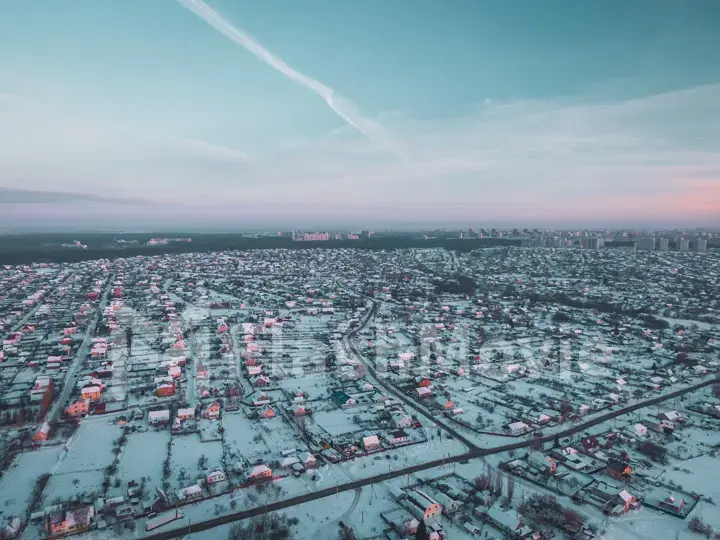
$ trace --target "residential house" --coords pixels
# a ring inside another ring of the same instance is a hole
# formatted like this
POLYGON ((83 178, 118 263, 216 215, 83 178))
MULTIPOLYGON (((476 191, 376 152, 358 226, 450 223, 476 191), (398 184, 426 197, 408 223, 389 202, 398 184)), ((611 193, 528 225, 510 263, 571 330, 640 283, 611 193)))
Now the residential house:
POLYGON ((557 464, 554 459, 538 451, 530 451, 527 458, 528 464, 539 471, 544 474, 554 474, 557 468, 557 464))
POLYGON ((260 392, 259 395, 254 398, 252 402, 253 406, 259 406, 271 403, 269 398, 264 392, 260 392))
POLYGON ((202 490, 201 486, 197 484, 184 488, 177 492, 177 498, 180 503, 186 503, 201 499, 203 497, 202 490))
POLYGON ((618 495, 618 500, 619 504, 621 504, 623 508, 623 512, 627 512, 637 500, 635 497, 626 490, 622 490, 618 495))
POLYGON ((65 411, 68 416, 78 418, 87 415, 89 411, 89 400, 85 399, 80 399, 74 403, 69 406, 65 411))
POLYGON ((190 420, 195 418, 195 408, 179 408, 177 412, 177 418, 182 421, 190 420))
POLYGON ((90 386, 82 389, 81 392, 81 398, 86 400, 95 401, 99 401, 101 398, 101 386, 90 386))
POLYGON ((41 426, 35 433, 32 438, 32 442, 43 442, 47 440, 49 436, 51 429, 50 425, 46 420, 41 426))
POLYGON ((217 469, 210 472, 206 475, 206 484, 212 484, 220 482, 225 481, 227 477, 224 471, 217 469))
POLYGON ((681 515, 685 512, 685 508, 688 502, 682 497, 678 499, 672 494, 670 494, 663 499, 659 501, 658 506, 667 511, 672 513, 681 515))
POLYGON ((485 510, 485 507, 477 507, 475 513, 480 517, 488 522, 510 538, 517 539, 524 539, 532 536, 532 530, 527 526, 519 518, 515 517, 504 511, 495 507, 485 510))
POLYGON ((314 455, 313 456, 310 452, 306 452, 300 455, 300 461, 306 469, 315 468, 317 465, 317 460, 314 455))
POLYGON ((164 491, 158 488, 155 488, 155 495, 147 500, 143 501, 142 505, 143 511, 147 513, 154 512, 158 513, 168 509, 170 505, 167 496, 164 491))
POLYGON ((668 411, 660 414, 659 416, 662 420, 666 420, 673 423, 681 423, 685 422, 685 418, 682 414, 677 411, 668 411))
POLYGON ((201 362, 197 362, 196 366, 195 367, 195 374, 196 378, 201 379, 207 379, 208 377, 208 368, 201 362))
POLYGON ((247 366, 247 372, 249 376, 256 376, 261 374, 262 372, 262 367, 258 365, 253 365, 251 366, 247 366))
POLYGON ((253 481, 263 480, 267 480, 271 479, 273 474, 271 469, 265 464, 261 464, 255 466, 250 472, 249 479, 253 481))
POLYGON ((622 481, 629 481, 632 473, 631 467, 625 463, 619 460, 611 459, 607 465, 607 474, 611 477, 617 480, 622 481))
POLYGON ((638 423, 633 426, 633 429, 634 435, 640 438, 644 438, 647 437, 648 428, 645 425, 638 423))
POLYGON ((342 407, 350 407, 356 405, 357 401, 351 397, 345 392, 341 390, 337 390, 331 394, 330 398, 337 406, 342 407))
POLYGON ((408 490, 406 499, 408 509, 419 519, 427 520, 439 517, 442 513, 442 506, 423 491, 417 489, 413 490, 408 490))
POLYGON ((363 446, 366 452, 374 450, 379 448, 380 444, 379 439, 377 435, 371 435, 363 438, 363 446))
POLYGON ((59 510, 50 514, 47 519, 46 524, 46 533, 50 536, 59 536, 78 533, 89 529, 91 521, 95 514, 94 508, 92 505, 76 507, 71 510, 59 510))
POLYGON ((411 418, 404 414, 400 412, 393 412, 391 415, 392 421, 396 428, 400 429, 407 428, 411 426, 412 422, 411 418))
POLYGON ((169 397, 175 395, 175 385, 172 383, 164 382, 159 385, 156 390, 156 395, 159 397, 169 397))
POLYGON ((308 414, 308 410, 303 406, 298 406, 293 409, 293 414, 295 417, 304 416, 308 414))
POLYGON ((444 410, 451 410, 455 408, 455 404, 450 400, 442 396, 438 396, 434 399, 436 406, 444 410))
POLYGON ((432 394, 433 393, 431 388, 429 387, 419 387, 415 389, 419 399, 429 398, 432 394))
POLYGON ((276 414, 273 408, 272 407, 268 407, 268 408, 259 413, 259 417, 262 418, 267 419, 272 418, 276 416, 276 414))
POLYGON ((155 426, 169 423, 170 419, 170 410, 159 410, 157 411, 149 411, 148 416, 148 423, 155 426))
POLYGON ((507 425, 506 429, 510 435, 516 436, 521 435, 530 431, 530 427, 526 423, 522 422, 515 422, 507 425))
POLYGON ((648 417, 643 419, 643 424, 650 430, 663 434, 668 434, 673 433, 675 429, 675 425, 673 422, 663 419, 659 417, 648 417))
POLYGON ((271 384, 271 380, 268 376, 264 375, 260 375, 251 380, 251 384, 255 387, 265 387, 270 385, 271 384))
POLYGON ((182 369, 178 366, 169 366, 168 369, 168 375, 174 379, 178 379, 180 378, 182 373, 182 369))
POLYGON ((208 419, 218 419, 220 416, 221 406, 220 408, 220 403, 216 401, 207 407, 202 413, 202 417, 208 419))
POLYGON ((441 506, 444 514, 453 514, 461 508, 463 503, 461 501, 454 499, 448 495, 440 491, 437 491, 434 496, 435 499, 441 506))
POLYGON ((0 538, 7 539, 12 539, 17 537, 20 533, 23 526, 23 519, 19 517, 8 516, 5 521, 5 523, 0 530, 0 538))
POLYGON ((393 445, 401 444, 405 443, 409 441, 409 436, 404 430, 400 429, 392 432, 388 434, 386 438, 389 443, 393 445))
POLYGON ((595 453, 596 451, 600 449, 600 445, 596 436, 594 435, 580 439, 580 443, 584 451, 591 454, 595 453))

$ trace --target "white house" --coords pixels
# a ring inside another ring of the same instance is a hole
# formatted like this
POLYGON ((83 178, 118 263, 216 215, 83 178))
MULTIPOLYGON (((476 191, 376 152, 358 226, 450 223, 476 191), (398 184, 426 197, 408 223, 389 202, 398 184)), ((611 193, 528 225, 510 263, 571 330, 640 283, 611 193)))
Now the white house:
POLYGON ((212 484, 220 482, 226 480, 226 475, 224 471, 220 470, 214 470, 207 474, 206 479, 207 484, 212 484))
POLYGON ((366 451, 370 451, 375 449, 379 447, 380 445, 379 439, 377 435, 370 435, 372 436, 367 436, 363 438, 363 446, 366 451))
POLYGON ((634 431, 636 435, 636 436, 641 437, 643 438, 647 436, 647 432, 648 428, 644 425, 639 423, 634 425, 634 431))
POLYGON ((254 479, 267 478, 272 478, 272 471, 267 465, 261 464, 256 466, 252 469, 250 473, 250 477, 254 479))
POLYGON ((177 497, 180 502, 187 502, 196 500, 202 498, 202 489, 200 485, 197 484, 184 488, 177 492, 177 497))
POLYGON ((521 434, 526 433, 530 430, 529 426, 523 422, 515 422, 507 425, 507 431, 512 435, 516 436, 521 434))
POLYGON ((409 436, 404 430, 400 429, 390 433, 386 437, 388 442, 393 445, 397 444, 401 444, 409 441, 409 436))
POLYGON ((150 411, 148 415, 148 421, 151 425, 155 425, 164 424, 168 423, 170 419, 170 410, 160 410, 158 411, 150 411))
POLYGON ((300 455, 300 460, 306 469, 313 468, 317 466, 317 459, 309 452, 300 455))
POLYGON ((419 398, 426 398, 432 395, 432 390, 428 387, 419 387, 415 389, 417 393, 419 398))
POLYGON ((185 420, 194 419, 195 415, 195 409, 193 408, 180 408, 177 412, 177 418, 181 420, 185 420))

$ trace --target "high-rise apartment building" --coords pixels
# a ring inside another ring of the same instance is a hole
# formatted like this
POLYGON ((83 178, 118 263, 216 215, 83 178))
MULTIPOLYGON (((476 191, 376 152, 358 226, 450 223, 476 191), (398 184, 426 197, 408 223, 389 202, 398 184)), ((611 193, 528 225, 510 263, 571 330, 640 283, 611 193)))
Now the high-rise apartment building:
POLYGON ((640 239, 637 244, 637 249, 644 251, 653 251, 655 248, 655 238, 650 237, 646 237, 640 239))

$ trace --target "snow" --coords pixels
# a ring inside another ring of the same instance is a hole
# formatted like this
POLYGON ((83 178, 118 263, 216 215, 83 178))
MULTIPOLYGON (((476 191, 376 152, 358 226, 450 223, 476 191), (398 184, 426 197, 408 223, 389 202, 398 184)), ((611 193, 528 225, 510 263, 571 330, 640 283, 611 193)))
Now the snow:
POLYGON ((29 499, 40 475, 49 473, 62 451, 62 447, 50 447, 34 451, 24 452, 17 455, 10 466, 5 470, 0 478, 0 513, 3 517, 16 516, 24 517, 29 507, 29 499))

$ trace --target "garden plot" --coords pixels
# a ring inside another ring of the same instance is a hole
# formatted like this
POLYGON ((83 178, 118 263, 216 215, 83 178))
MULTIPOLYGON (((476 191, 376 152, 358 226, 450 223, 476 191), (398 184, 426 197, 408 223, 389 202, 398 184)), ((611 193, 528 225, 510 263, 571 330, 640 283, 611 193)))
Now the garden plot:
POLYGON ((249 419, 243 414, 227 414, 223 416, 222 424, 225 430, 224 435, 224 440, 228 454, 231 455, 233 460, 238 460, 237 454, 247 459, 259 457, 269 457, 269 448, 265 441, 265 437, 257 431, 257 424, 253 421, 249 419))
POLYGON ((102 496, 104 490, 103 485, 105 474, 104 470, 97 470, 93 471, 80 471, 64 474, 53 474, 43 492, 43 500, 45 505, 56 504, 66 501, 76 499, 84 499, 88 497, 95 497, 102 496))
POLYGON ((201 308, 197 307, 193 305, 189 305, 181 314, 181 318, 188 322, 191 326, 195 324, 199 323, 205 320, 210 313, 209 309, 201 308))
POLYGON ((66 449, 53 473, 55 476, 83 471, 103 470, 112 463, 115 457, 114 441, 122 436, 123 428, 109 422, 107 417, 97 417, 82 421, 76 431, 66 444, 66 449))
POLYGON ((17 455, 10 466, 5 470, 0 478, 0 516, 6 517, 13 516, 25 516, 33 490, 40 476, 49 473, 61 453, 61 447, 51 447, 31 452, 24 452, 17 455))
POLYGON ((318 399, 327 394, 326 390, 327 384, 327 380, 323 373, 310 377, 304 377, 289 379, 278 380, 278 386, 287 392, 292 393, 300 391, 306 395, 306 401, 318 399))
POLYGON ((331 436, 336 437, 360 431, 359 427, 353 423, 352 417, 354 413, 339 409, 334 410, 314 412, 313 417, 314 423, 331 436))
POLYGON ((463 399, 457 400, 453 399, 454 406, 462 408, 464 412, 452 419, 461 423, 465 423, 478 430, 496 433, 503 433, 504 427, 508 421, 507 417, 500 412, 496 411, 499 407, 489 403, 481 401, 477 398, 472 398, 467 400, 463 399), (486 407, 478 405, 479 403, 486 407))
POLYGON ((543 406, 546 405, 548 397, 560 400, 564 398, 564 393, 539 384, 536 384, 525 381, 514 381, 505 385, 503 390, 510 395, 524 396, 528 398, 540 402, 543 406))
POLYGON ((212 420, 203 418, 198 421, 199 427, 199 432, 202 443, 221 440, 222 436, 220 432, 221 424, 220 420, 212 420))
POLYGON ((720 485, 717 481, 717 472, 720 468, 720 459, 708 455, 685 461, 681 468, 667 469, 657 480, 676 486, 681 490, 690 493, 695 492, 703 495, 707 502, 700 503, 694 511, 693 517, 699 517, 706 523, 712 526, 716 531, 720 529, 720 513, 715 505, 720 499, 720 485), (711 505, 710 501, 715 501, 711 505))
POLYGON ((697 457, 720 445, 720 432, 706 430, 698 427, 688 426, 681 429, 677 430, 676 435, 681 440, 676 440, 668 441, 664 443, 669 455, 677 459, 684 460, 697 457))
POLYGON ((120 456, 116 477, 125 483, 134 480, 139 483, 143 477, 149 487, 161 487, 163 478, 163 457, 167 452, 167 446, 170 439, 170 432, 166 430, 157 431, 151 430, 128 435, 127 439, 120 456))
POLYGON ((170 461, 171 478, 170 482, 174 489, 179 489, 191 484, 206 471, 222 465, 223 451, 222 445, 219 441, 203 443, 195 434, 189 435, 172 437, 170 461))
POLYGON ((277 457, 289 448, 297 448, 299 444, 305 448, 305 445, 299 437, 293 427, 281 416, 259 421, 256 427, 256 431, 260 434, 264 442, 270 450, 273 457, 277 457))

